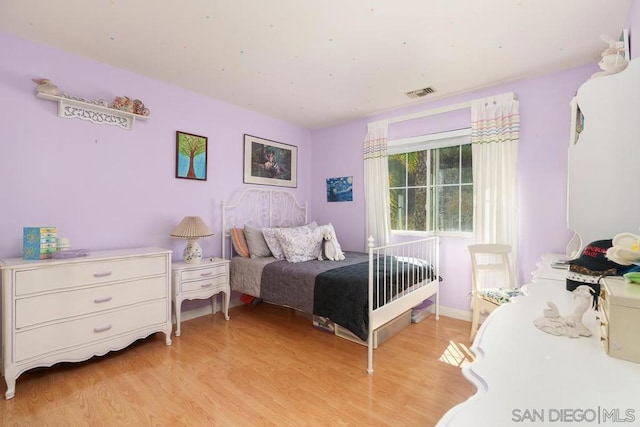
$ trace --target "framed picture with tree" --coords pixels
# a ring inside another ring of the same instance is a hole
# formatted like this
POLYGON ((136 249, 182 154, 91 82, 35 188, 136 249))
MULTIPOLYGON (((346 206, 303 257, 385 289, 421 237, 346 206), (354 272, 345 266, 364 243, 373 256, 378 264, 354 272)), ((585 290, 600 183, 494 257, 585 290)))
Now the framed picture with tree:
POLYGON ((208 137, 196 135, 180 131, 176 131, 176 164, 175 177, 178 178, 207 181, 207 171, 208 137))

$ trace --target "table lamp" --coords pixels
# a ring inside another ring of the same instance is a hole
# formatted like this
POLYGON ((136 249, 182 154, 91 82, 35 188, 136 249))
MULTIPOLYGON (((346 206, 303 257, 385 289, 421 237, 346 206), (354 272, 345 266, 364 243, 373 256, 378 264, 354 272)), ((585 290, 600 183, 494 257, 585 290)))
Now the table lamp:
POLYGON ((195 264, 200 262, 202 258, 202 250, 197 241, 199 238, 212 236, 214 234, 211 231, 201 218, 197 216, 186 216, 176 227, 171 234, 172 237, 187 239, 188 241, 183 253, 184 262, 190 264, 195 264))

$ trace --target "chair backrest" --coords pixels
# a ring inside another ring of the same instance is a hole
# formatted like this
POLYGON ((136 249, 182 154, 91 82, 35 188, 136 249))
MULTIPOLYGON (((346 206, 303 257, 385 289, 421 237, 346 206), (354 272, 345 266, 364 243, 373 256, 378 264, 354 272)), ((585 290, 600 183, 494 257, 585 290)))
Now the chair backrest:
POLYGON ((511 252, 511 246, 506 244, 475 244, 468 246, 468 250, 471 256, 473 290, 476 291, 480 289, 499 287, 513 289, 515 288, 515 280, 512 271, 509 257, 511 252))

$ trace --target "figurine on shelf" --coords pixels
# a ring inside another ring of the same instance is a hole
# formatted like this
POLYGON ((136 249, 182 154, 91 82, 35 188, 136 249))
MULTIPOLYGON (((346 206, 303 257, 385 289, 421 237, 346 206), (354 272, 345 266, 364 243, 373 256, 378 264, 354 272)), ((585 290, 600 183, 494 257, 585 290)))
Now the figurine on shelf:
POLYGON ((112 108, 119 110, 133 113, 133 102, 130 98, 126 96, 121 97, 117 95, 111 105, 111 109, 112 108))
POLYGON ((625 50, 623 41, 616 41, 607 35, 602 34, 601 39, 609 44, 609 47, 602 52, 600 61, 598 64, 603 71, 598 72, 593 74, 591 78, 595 78, 618 73, 624 70, 628 66, 628 61, 623 54, 625 50))
POLYGON ((32 81, 38 85, 36 89, 38 93, 43 93, 51 95, 59 95, 59 88, 48 79, 32 79, 32 81))
POLYGON ((149 109, 145 107, 144 103, 140 100, 136 98, 133 102, 133 113, 139 115, 145 116, 149 116, 150 112, 150 110, 149 109))

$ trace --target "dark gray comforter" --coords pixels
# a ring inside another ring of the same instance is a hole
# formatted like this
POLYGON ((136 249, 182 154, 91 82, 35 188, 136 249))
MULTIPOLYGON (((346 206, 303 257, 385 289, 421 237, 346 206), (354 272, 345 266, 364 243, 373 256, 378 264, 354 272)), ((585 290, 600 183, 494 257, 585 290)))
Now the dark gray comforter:
MULTIPOLYGON (((277 261, 266 265, 263 270, 260 297, 267 302, 289 307, 328 318, 349 330, 365 342, 368 337, 368 253, 345 252, 346 259, 342 261, 319 261, 315 260, 297 263, 290 263, 286 261, 277 261)), ((421 262, 401 260, 395 257, 381 257, 378 261, 374 261, 374 273, 386 286, 379 296, 374 288, 374 309, 408 289, 417 282, 435 277, 431 268, 421 262)))
POLYGON ((368 262, 368 253, 347 252, 345 254, 345 260, 339 261, 322 261, 314 260, 297 263, 291 263, 285 260, 272 262, 264 266, 262 273, 260 296, 264 301, 278 305, 290 307, 308 313, 313 313, 315 279, 321 273, 336 268, 364 262, 368 262))

